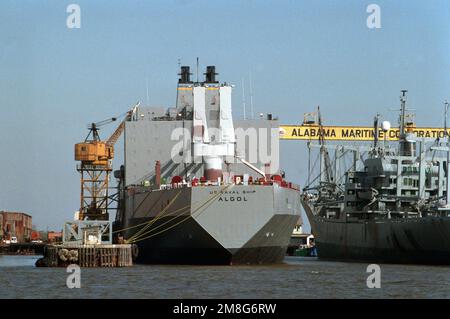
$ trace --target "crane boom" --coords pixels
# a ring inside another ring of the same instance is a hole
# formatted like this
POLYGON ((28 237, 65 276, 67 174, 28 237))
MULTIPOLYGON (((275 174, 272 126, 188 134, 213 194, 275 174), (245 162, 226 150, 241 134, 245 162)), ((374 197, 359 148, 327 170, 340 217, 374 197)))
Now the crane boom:
POLYGON ((117 141, 123 132, 125 127, 125 122, 130 120, 133 115, 136 112, 137 108, 140 104, 140 102, 138 102, 131 110, 127 112, 127 114, 125 118, 116 129, 106 142, 107 145, 110 146, 114 146, 114 145, 117 141))
POLYGON ((266 176, 265 172, 259 169, 255 166, 245 160, 245 159, 235 155, 235 158, 239 160, 245 165, 247 166, 261 175, 265 178, 266 178, 266 176))
POLYGON ((109 138, 106 143, 106 144, 110 146, 114 146, 114 145, 117 141, 121 135, 125 127, 125 119, 116 129, 114 132, 109 138))

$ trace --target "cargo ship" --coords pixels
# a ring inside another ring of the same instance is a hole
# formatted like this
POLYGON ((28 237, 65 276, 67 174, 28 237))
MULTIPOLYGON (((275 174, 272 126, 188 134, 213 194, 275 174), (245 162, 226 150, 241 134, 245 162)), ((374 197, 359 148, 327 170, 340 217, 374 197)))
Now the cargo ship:
POLYGON ((295 225, 301 224, 300 187, 285 180, 285 174, 279 167, 279 122, 271 113, 257 118, 233 120, 231 103, 233 85, 217 82, 215 66, 207 66, 204 81, 191 81, 190 66, 182 66, 177 86, 176 107, 138 107, 125 123, 124 136, 124 163, 114 176, 119 180, 118 212, 113 226, 116 236, 133 245, 136 263, 156 264, 202 264, 213 265, 278 263, 283 261, 295 225))
MULTIPOLYGON (((390 128, 389 122, 384 121, 381 130, 379 126, 379 115, 374 120, 374 144, 366 149, 341 145, 328 145, 322 136, 317 147, 320 151, 320 172, 317 183, 304 188, 301 201, 310 222, 315 239, 319 258, 352 261, 362 261, 383 263, 436 264, 450 264, 450 234, 449 149, 449 137, 445 128, 444 140, 418 140, 413 133, 414 123, 406 120, 406 89, 401 93, 400 132, 398 147, 393 149, 380 142, 378 137, 380 132, 385 134, 390 128), (341 180, 337 174, 339 164, 330 162, 331 148, 336 152, 334 158, 340 158, 346 152, 353 153, 353 161, 350 169, 345 172, 341 180), (361 159, 362 151, 367 151, 367 158, 361 159)), ((322 125, 319 115, 319 126, 322 125)))

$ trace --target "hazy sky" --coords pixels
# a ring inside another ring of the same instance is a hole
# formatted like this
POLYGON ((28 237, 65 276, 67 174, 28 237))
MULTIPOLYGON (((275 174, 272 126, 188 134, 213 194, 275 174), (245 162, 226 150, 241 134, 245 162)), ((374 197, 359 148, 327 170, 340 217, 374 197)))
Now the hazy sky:
MULTIPOLYGON (((395 123, 398 114, 389 110, 399 106, 399 90, 409 89, 408 105, 416 110, 418 125, 439 126, 442 122, 443 99, 450 98, 450 2, 446 1, 257 1, 62 1, 17 1, 1 0, 0 5, 0 122, 0 209, 29 212, 38 228, 60 229, 64 221, 72 219, 79 206, 79 178, 73 157, 73 144, 85 138, 87 124, 123 113, 138 100, 146 102, 146 79, 148 79, 150 104, 156 106, 173 106, 175 102, 178 60, 195 68, 195 58, 199 56, 202 73, 206 65, 216 65, 220 80, 236 84, 233 100, 235 117, 242 117, 241 79, 252 74, 255 112, 274 112, 284 124, 295 124, 301 121, 304 112, 311 111, 320 104, 326 124, 369 125, 377 111, 395 123), (81 7, 81 29, 68 29, 66 25, 66 8, 73 2, 81 7), (381 7, 381 29, 368 29, 366 7, 373 2, 381 7)), ((281 147, 281 163, 289 179, 304 186, 307 164, 305 143, 297 141, 283 141, 281 147)), ((115 127, 109 126, 100 133, 107 137, 115 127)), ((115 162, 116 169, 120 163, 120 155, 115 162)))

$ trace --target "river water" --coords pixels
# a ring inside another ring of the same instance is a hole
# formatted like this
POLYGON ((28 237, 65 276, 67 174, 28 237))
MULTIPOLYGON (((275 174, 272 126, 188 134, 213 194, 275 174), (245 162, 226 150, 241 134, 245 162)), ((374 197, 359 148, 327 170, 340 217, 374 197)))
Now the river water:
POLYGON ((182 266, 136 265, 130 268, 109 268, 81 269, 81 289, 69 289, 66 284, 68 274, 65 268, 35 268, 34 263, 40 257, 34 256, 0 256, 0 298, 221 298, 397 298, 450 298, 450 267, 442 266, 398 265, 381 265, 381 288, 368 288, 366 282, 368 276, 366 264, 322 261, 315 258, 295 257, 286 257, 284 264, 271 266, 182 266))

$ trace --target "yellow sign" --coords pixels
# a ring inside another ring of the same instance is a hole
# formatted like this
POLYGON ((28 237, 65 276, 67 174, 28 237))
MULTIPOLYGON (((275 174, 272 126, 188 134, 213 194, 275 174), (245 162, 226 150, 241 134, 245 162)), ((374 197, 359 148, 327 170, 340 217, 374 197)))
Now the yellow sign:
MULTIPOLYGON (((287 140, 318 140, 322 134, 325 140, 348 141, 373 141, 374 137, 374 131, 373 127, 362 127, 340 126, 323 126, 321 130, 318 125, 282 125, 280 128, 280 139, 287 140)), ((409 128, 409 130, 419 138, 427 138, 434 139, 438 137, 443 138, 444 136, 444 128, 409 128)), ((386 132, 386 133, 380 129, 378 135, 380 140, 394 141, 399 139, 399 128, 393 128, 386 132)))

